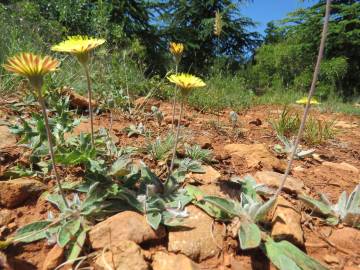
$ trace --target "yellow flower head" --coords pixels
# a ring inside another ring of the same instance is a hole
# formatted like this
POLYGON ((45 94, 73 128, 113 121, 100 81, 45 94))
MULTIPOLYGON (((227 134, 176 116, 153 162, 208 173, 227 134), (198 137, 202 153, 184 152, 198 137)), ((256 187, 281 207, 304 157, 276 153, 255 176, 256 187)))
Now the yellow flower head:
POLYGON ((184 45, 181 43, 170 42, 169 49, 169 51, 175 56, 173 57, 180 58, 182 54, 184 49, 184 45))
POLYGON ((180 74, 174 74, 169 76, 168 79, 171 82, 175 84, 179 87, 183 96, 187 96, 190 93, 191 89, 196 88, 205 87, 206 85, 201 79, 193 75, 189 74, 182 73, 180 74))
MULTIPOLYGON (((306 97, 304 97, 296 101, 297 105, 298 104, 306 105, 308 100, 308 98, 306 97)), ((314 98, 311 98, 310 103, 312 105, 317 105, 321 103, 319 102, 314 98)))
POLYGON ((42 84, 42 80, 44 75, 50 72, 55 71, 59 64, 57 60, 52 58, 48 56, 43 57, 30 53, 21 53, 17 55, 9 58, 8 57, 7 63, 2 66, 8 71, 27 77, 32 85, 37 89, 41 88, 42 84))
POLYGON ((222 17, 219 11, 217 10, 215 14, 214 29, 214 33, 216 36, 220 36, 222 29, 222 17))
POLYGON ((78 35, 80 36, 70 36, 64 41, 56 45, 52 46, 51 50, 59 52, 67 52, 76 55, 79 60, 82 64, 86 63, 88 60, 88 53, 92 50, 106 42, 105 41, 105 39, 99 39, 86 36, 82 36, 78 35))

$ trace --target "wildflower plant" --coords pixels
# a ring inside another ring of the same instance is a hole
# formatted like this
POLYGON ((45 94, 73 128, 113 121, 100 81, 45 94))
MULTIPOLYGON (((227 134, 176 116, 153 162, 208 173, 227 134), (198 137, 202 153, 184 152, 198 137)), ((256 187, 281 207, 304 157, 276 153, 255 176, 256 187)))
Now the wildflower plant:
POLYGON ((48 141, 50 157, 51 157, 52 167, 58 187, 60 191, 63 200, 66 206, 68 206, 63 189, 61 184, 60 179, 55 162, 54 150, 52 138, 52 132, 51 132, 44 98, 43 85, 43 80, 45 75, 56 70, 59 64, 57 60, 52 58, 48 56, 43 57, 30 53, 23 53, 9 58, 6 64, 2 65, 6 70, 27 78, 30 84, 34 91, 34 95, 36 96, 41 107, 42 112, 45 124, 46 133, 48 141))
POLYGON ((176 132, 175 141, 174 145, 172 158, 169 172, 169 176, 171 175, 173 168, 176 154, 176 150, 179 138, 181 120, 182 120, 183 111, 184 103, 187 98, 191 92, 194 88, 198 88, 205 87, 206 85, 201 79, 193 75, 189 74, 181 73, 183 74, 175 74, 168 76, 168 80, 176 85, 180 90, 181 98, 179 119, 176 132))
POLYGON ((60 44, 55 45, 51 48, 53 51, 60 52, 66 52, 75 55, 80 63, 84 68, 87 80, 88 93, 89 113, 90 117, 91 137, 92 146, 94 147, 94 135, 93 120, 92 97, 91 84, 91 80, 89 72, 90 52, 99 46, 105 43, 105 39, 100 39, 84 36, 69 36, 65 41, 58 43, 60 44))
MULTIPOLYGON (((300 104, 305 106, 307 104, 308 100, 308 98, 306 97, 304 97, 296 101, 297 104, 300 104)), ((322 103, 318 102, 316 98, 312 97, 310 101, 310 104, 313 105, 318 105, 322 103)))

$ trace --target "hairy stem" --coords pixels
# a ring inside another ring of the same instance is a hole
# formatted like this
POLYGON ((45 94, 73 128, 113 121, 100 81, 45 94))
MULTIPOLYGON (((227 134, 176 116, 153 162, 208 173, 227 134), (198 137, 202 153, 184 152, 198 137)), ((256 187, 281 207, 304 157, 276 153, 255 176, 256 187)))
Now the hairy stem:
POLYGON ((174 146, 173 151, 172 158, 169 171, 169 178, 171 175, 173 170, 176 153, 176 151, 178 143, 180 131, 180 127, 182 118, 184 102, 184 97, 182 97, 180 105, 180 114, 178 122, 177 127, 176 133, 174 146))
POLYGON ((68 202, 67 202, 64 191, 61 184, 60 179, 55 162, 55 157, 53 147, 52 138, 52 134, 50 128, 44 99, 41 92, 41 88, 37 90, 38 94, 38 100, 41 106, 42 112, 44 119, 47 135, 48 142, 49 148, 49 153, 51 158, 52 166, 56 181, 61 195, 63 200, 66 207, 69 208, 68 202))
POLYGON ((129 89, 127 76, 127 72, 126 57, 126 51, 124 51, 123 54, 123 61, 125 76, 126 92, 126 94, 128 98, 128 108, 130 116, 132 114, 131 105, 131 101, 129 93, 129 89))
POLYGON ((89 73, 89 69, 87 64, 85 64, 84 67, 86 75, 87 80, 88 94, 88 107, 90 119, 91 137, 91 141, 93 149, 95 147, 94 138, 94 134, 93 117, 92 99, 91 81, 90 75, 89 73))
MULTIPOLYGON (((177 88, 175 85, 174 98, 173 96, 172 112, 172 129, 174 129, 175 118, 176 104, 177 92, 177 88)), ((175 71, 176 75, 178 72, 178 66, 179 64, 177 60, 176 62, 175 71)))
POLYGON ((310 107, 310 102, 315 90, 316 86, 316 82, 317 82, 320 69, 320 66, 324 51, 329 21, 330 12, 331 6, 331 0, 327 0, 326 4, 326 8, 323 26, 321 38, 318 55, 316 65, 314 70, 313 77, 310 89, 308 95, 307 103, 306 105, 298 132, 288 163, 286 170, 281 183, 278 189, 275 194, 275 199, 278 197, 285 184, 287 178, 290 172, 295 155, 297 151, 297 148, 302 136, 309 111, 310 107))

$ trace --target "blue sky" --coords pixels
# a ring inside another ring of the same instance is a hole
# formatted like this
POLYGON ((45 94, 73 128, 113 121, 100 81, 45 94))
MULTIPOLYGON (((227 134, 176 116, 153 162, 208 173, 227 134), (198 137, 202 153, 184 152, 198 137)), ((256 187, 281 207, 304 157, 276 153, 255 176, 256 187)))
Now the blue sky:
POLYGON ((255 30, 263 34, 266 27, 267 22, 275 20, 283 19, 287 13, 291 12, 299 8, 305 7, 313 5, 317 1, 312 0, 308 1, 292 0, 254 0, 253 2, 247 3, 242 5, 241 11, 242 15, 252 18, 255 21, 259 23, 255 30))

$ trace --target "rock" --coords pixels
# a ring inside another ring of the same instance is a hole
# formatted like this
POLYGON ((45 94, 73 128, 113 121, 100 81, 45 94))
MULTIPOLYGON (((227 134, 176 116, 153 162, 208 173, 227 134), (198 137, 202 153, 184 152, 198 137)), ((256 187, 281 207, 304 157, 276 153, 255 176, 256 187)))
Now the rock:
POLYGON ((156 252, 153 257, 152 269, 155 270, 168 270, 172 269, 191 270, 200 270, 199 266, 187 257, 185 255, 179 254, 174 254, 162 252, 160 251, 161 252, 156 252))
POLYGON ((101 249, 107 246, 111 245, 115 245, 123 240, 129 240, 139 244, 146 241, 151 240, 161 239, 166 235, 164 227, 160 226, 157 231, 153 230, 147 222, 145 217, 138 213, 131 211, 124 211, 113 216, 99 223, 92 228, 89 233, 89 239, 91 246, 95 249, 101 249))
POLYGON ((296 172, 303 172, 307 170, 303 167, 301 166, 297 166, 292 169, 296 172))
POLYGON ((3 226, 5 226, 9 224, 12 220, 12 211, 11 211, 7 209, 4 209, 0 210, 0 227, 3 226))
POLYGON ((338 258, 338 257, 328 254, 326 254, 323 259, 324 259, 325 262, 329 264, 339 264, 340 262, 338 258))
POLYGON ((203 149, 211 149, 213 148, 211 142, 211 140, 209 136, 201 135, 202 136, 195 137, 194 142, 196 144, 201 145, 199 146, 203 149))
POLYGON ((216 223, 213 224, 213 219, 204 212, 193 205, 186 207, 186 208, 189 213, 189 217, 185 219, 182 224, 183 228, 169 228, 170 232, 169 231, 168 251, 176 253, 181 253, 198 262, 217 255, 220 250, 218 246, 222 246, 222 231, 223 229, 221 225, 216 223))
POLYGON ((4 253, 0 252, 0 269, 7 270, 11 270, 14 268, 10 267, 10 265, 8 263, 8 261, 6 255, 4 253))
POLYGON ((340 121, 336 121, 334 126, 339 129, 351 129, 357 127, 357 124, 353 123, 349 123, 345 121, 339 120, 340 121))
POLYGON ((38 195, 42 192, 46 190, 46 186, 44 184, 37 180, 25 177, 4 181, 0 181, 0 205, 10 208, 16 207, 20 205, 27 199, 34 196, 38 195))
POLYGON ((273 225, 271 235, 274 239, 279 240, 286 240, 300 246, 304 245, 304 238, 303 231, 301 225, 301 215, 292 205, 292 204, 282 197, 279 197, 277 202, 272 220, 273 225))
POLYGON ((360 235, 360 230, 354 228, 348 227, 344 227, 342 228, 333 230, 332 234, 327 238, 328 240, 337 246, 346 250, 353 251, 355 251, 359 249, 360 235))
MULTIPOLYGON (((63 88, 62 91, 62 93, 69 96, 70 105, 81 110, 88 110, 89 103, 87 98, 77 93, 71 88, 63 88)), ((94 110, 98 105, 94 99, 92 99, 92 106, 94 110)))
POLYGON ((11 133, 8 127, 3 125, 0 125, 0 149, 3 148, 10 147, 16 145, 17 142, 16 137, 15 135, 11 133))
POLYGON ((158 100, 152 98, 140 97, 134 101, 135 107, 135 108, 139 110, 140 109, 144 109, 145 112, 151 112, 151 108, 152 106, 156 106, 158 109, 160 106, 161 102, 158 100))
POLYGON ((110 265, 112 270, 147 270, 149 269, 148 265, 145 260, 141 248, 137 244, 132 241, 124 240, 116 243, 116 246, 111 246, 111 250, 105 251, 104 255, 98 256, 95 262, 95 270, 105 270, 110 269, 106 265, 110 265))
POLYGON ((248 167, 253 168, 264 168, 270 170, 285 171, 286 165, 286 161, 277 159, 267 148, 265 144, 254 144, 250 145, 242 144, 227 144, 223 149, 231 155, 245 158, 248 167))
MULTIPOLYGON (((283 176, 283 174, 271 171, 260 171, 255 173, 254 177, 257 183, 262 184, 264 184, 270 187, 273 187, 278 188, 282 180, 283 176)), ((300 180, 290 176, 288 176, 286 181, 285 183, 284 190, 292 193, 296 193, 300 194, 304 193, 304 183, 300 180)))
POLYGON ((205 173, 189 173, 189 177, 204 184, 209 184, 217 182, 221 176, 221 174, 216 170, 210 166, 202 166, 203 170, 204 168, 205 173))
POLYGON ((322 165, 329 167, 336 170, 341 170, 349 172, 356 174, 359 174, 359 169, 352 165, 345 162, 338 163, 330 162, 325 161, 325 162, 322 163, 322 165))
POLYGON ((50 251, 47 255, 45 259, 44 263, 41 269, 44 270, 52 270, 54 269, 62 263, 64 258, 64 248, 61 247, 56 244, 50 251))

